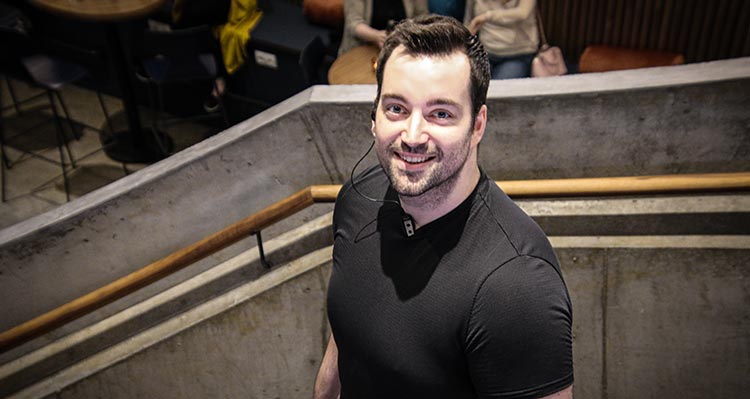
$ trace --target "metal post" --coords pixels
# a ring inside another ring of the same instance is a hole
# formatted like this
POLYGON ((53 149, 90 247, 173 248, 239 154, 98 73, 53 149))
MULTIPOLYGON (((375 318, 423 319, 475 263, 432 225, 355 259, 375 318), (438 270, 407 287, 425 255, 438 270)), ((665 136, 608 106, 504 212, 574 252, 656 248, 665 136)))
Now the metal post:
POLYGON ((260 257, 260 261, 262 266, 263 265, 266 269, 270 269, 272 267, 271 263, 266 260, 265 256, 262 242, 261 231, 259 231, 255 233, 257 241, 260 257))

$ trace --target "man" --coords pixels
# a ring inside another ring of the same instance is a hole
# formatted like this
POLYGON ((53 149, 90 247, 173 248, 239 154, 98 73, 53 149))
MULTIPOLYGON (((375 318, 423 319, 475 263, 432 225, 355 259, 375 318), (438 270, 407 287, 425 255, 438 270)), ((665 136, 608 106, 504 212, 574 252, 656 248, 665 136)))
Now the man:
POLYGON ((431 16, 401 23, 386 40, 377 65, 378 91, 374 107, 372 129, 380 166, 369 169, 341 188, 334 212, 334 262, 328 294, 328 312, 332 333, 316 382, 315 398, 375 398, 572 398, 571 305, 555 256, 544 234, 477 166, 477 148, 487 124, 486 96, 489 80, 488 58, 479 41, 454 19, 431 16))

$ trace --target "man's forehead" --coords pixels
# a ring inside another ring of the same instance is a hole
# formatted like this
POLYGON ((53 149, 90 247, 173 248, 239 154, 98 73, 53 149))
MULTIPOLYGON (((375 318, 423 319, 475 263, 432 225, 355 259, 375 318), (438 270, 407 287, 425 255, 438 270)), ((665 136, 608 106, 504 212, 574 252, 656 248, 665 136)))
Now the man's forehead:
POLYGON ((470 64, 467 55, 460 51, 455 51, 449 54, 430 55, 424 54, 409 54, 404 46, 400 45, 394 50, 386 63, 383 73, 382 90, 381 96, 397 96, 405 91, 407 87, 416 88, 421 92, 435 91, 444 93, 443 98, 454 98, 460 102, 468 100, 470 88, 470 64), (464 95, 468 98, 462 99, 464 95))
POLYGON ((449 60, 455 59, 455 60, 460 62, 465 61, 466 65, 469 65, 469 60, 467 55, 463 52, 457 49, 449 53, 437 54, 411 53, 402 43, 393 50, 386 65, 386 68, 391 60, 400 58, 403 59, 411 59, 415 60, 422 59, 449 60))

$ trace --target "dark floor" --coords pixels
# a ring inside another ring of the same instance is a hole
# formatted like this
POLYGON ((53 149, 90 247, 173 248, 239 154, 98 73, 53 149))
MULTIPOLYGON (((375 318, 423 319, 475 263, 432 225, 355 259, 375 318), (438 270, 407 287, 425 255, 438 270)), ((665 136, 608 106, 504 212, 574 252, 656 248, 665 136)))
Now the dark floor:
MULTIPOLYGON (((6 140, 6 153, 12 168, 4 170, 6 185, 6 200, 0 204, 0 229, 4 228, 50 210, 66 202, 66 198, 55 135, 55 127, 46 95, 23 102, 43 91, 18 81, 10 80, 16 99, 22 103, 19 113, 13 105, 7 80, 0 79, 2 114, 6 140), (31 156, 11 147, 27 149, 49 160, 31 156)), ((73 86, 66 86, 61 91, 73 123, 62 123, 76 166, 72 171, 68 169, 69 192, 71 201, 125 176, 123 165, 109 158, 101 149, 100 131, 106 128, 104 114, 93 91, 73 86)), ((179 122, 169 124, 166 130, 175 143, 175 152, 188 147, 216 132, 218 128, 198 123, 179 122)), ((115 131, 126 125, 122 104, 117 97, 104 96, 104 101, 115 131)), ((148 165, 142 164, 126 164, 127 173, 132 173, 148 165)), ((149 126, 151 112, 145 109, 140 113, 144 119, 144 126, 149 126)))

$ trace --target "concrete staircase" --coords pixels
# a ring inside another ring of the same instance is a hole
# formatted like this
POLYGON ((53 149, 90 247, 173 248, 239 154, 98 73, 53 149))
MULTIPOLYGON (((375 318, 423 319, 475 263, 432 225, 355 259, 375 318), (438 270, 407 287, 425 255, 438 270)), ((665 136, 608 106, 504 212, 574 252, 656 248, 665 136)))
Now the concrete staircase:
MULTIPOLYGON (((330 215, 330 204, 311 207, 263 232, 273 269, 262 268, 250 237, 223 252, 30 343, 0 355, 0 396, 73 398, 202 397, 307 398, 324 346, 327 328, 324 306, 330 258, 330 215)), ((574 303, 575 398, 744 398, 750 388, 748 338, 750 327, 750 233, 748 193, 735 194, 520 201, 547 232, 559 257, 574 303)), ((375 86, 316 86, 203 142, 56 209, 0 231, 0 325, 3 331, 131 272, 313 184, 342 183, 372 139, 368 126, 375 86)), ((492 81, 487 102, 491 119, 480 150, 480 164, 494 180, 750 171, 750 89, 750 58, 682 66, 540 79, 492 81)))
MULTIPOLYGON (((548 233, 562 266, 574 305, 574 356, 576 375, 575 398, 620 398, 643 397, 688 398, 708 397, 741 398, 750 386, 745 374, 750 363, 745 332, 750 330, 750 309, 747 305, 750 288, 750 195, 740 194, 541 200, 517 201, 548 233)), ((325 296, 331 261, 331 217, 330 212, 264 244, 274 268, 265 271, 254 248, 129 308, 0 366, 0 396, 27 398, 127 398, 138 397, 185 398, 197 397, 310 398, 312 384, 327 339, 325 296)))
MULTIPOLYGON (((69 385, 88 378, 118 362, 128 359, 174 336, 216 317, 232 317, 231 312, 236 307, 251 306, 256 326, 238 326, 242 337, 253 335, 251 330, 268 329, 274 318, 282 319, 295 312, 295 307, 278 312, 270 308, 259 312, 263 306, 245 304, 259 301, 265 292, 285 284, 293 287, 298 284, 292 281, 314 269, 320 283, 325 287, 331 254, 331 217, 329 213, 266 242, 264 248, 272 269, 266 269, 261 263, 258 249, 254 247, 153 296, 112 315, 93 322, 66 336, 45 344, 45 336, 36 340, 44 343, 32 342, 14 350, 17 357, 0 365, 0 397, 44 397, 69 385)), ((305 305, 320 308, 315 315, 299 312, 300 319, 311 317, 318 323, 326 317, 320 303, 321 287, 314 290, 306 289, 314 299, 305 305)), ((296 344, 286 349, 290 357, 300 351, 299 342, 314 339, 306 333, 291 340, 296 344)), ((262 352, 279 350, 271 341, 253 350, 262 352)), ((206 348, 194 352, 191 345, 184 347, 200 358, 212 351, 206 348)), ((308 352, 318 353, 323 337, 314 341, 308 352)), ((218 340, 217 345, 230 338, 223 333, 212 336, 218 340)), ((287 327, 281 330, 286 333, 295 331, 287 327)), ((318 328, 317 335, 323 334, 324 330, 318 328)), ((266 341, 256 336, 253 341, 266 341)), ((233 351, 229 346, 220 350, 233 351)), ((190 395, 178 394, 179 398, 190 395)), ((239 356, 243 351, 235 351, 239 356)))
MULTIPOLYGON (((258 115, 181 152, 46 213, 0 231, 0 303, 7 304, 0 315, 0 330, 4 331, 130 273, 266 207, 312 184, 343 184, 352 167, 371 143, 370 114, 375 86, 316 86, 258 115)), ((489 121, 480 150, 480 165, 495 180, 734 172, 750 171, 750 115, 750 58, 672 67, 575 75, 545 79, 522 79, 491 82, 488 99, 489 121)), ((236 254, 233 250, 226 256, 218 256, 169 278, 169 283, 144 292, 144 297, 154 295, 236 254)), ((263 232, 265 239, 274 237, 330 210, 303 212, 263 232)), ((362 166, 377 162, 372 153, 362 166)))

